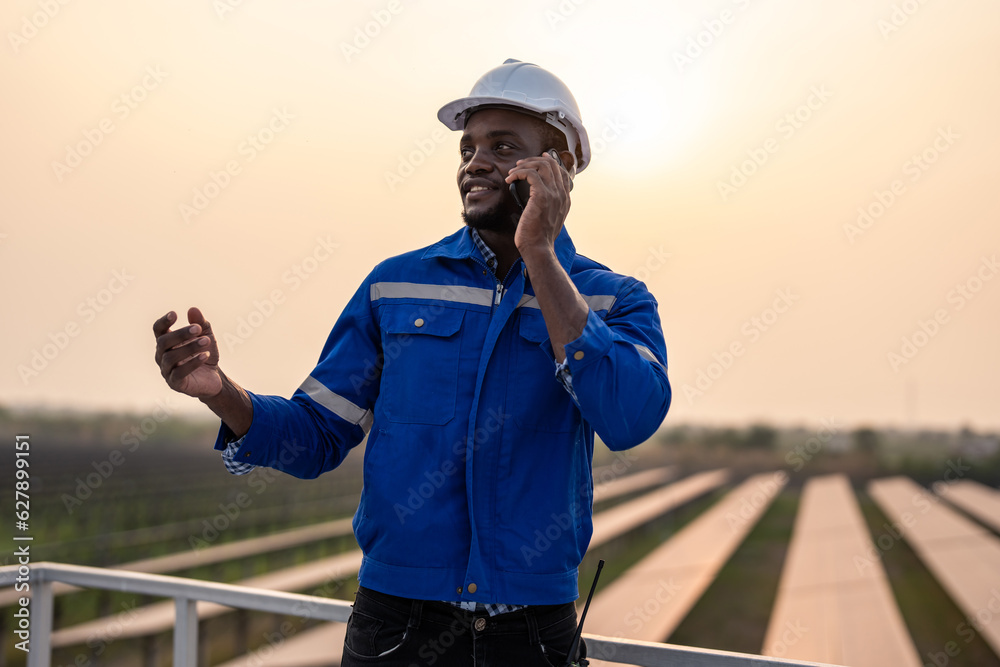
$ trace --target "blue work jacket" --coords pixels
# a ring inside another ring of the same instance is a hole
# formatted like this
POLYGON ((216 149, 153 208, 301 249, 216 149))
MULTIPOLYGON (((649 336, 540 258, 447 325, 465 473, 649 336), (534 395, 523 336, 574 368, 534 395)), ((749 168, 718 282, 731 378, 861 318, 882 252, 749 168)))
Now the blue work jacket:
MULTIPOLYGON (((234 460, 271 467, 305 479, 335 468, 365 436, 364 485, 352 526, 365 557, 358 576, 363 586, 409 598, 516 604, 558 604, 578 597, 577 571, 592 534, 592 462, 595 431, 611 450, 629 449, 650 437, 663 421, 672 397, 666 369, 666 351, 655 300, 642 283, 579 255, 564 228, 555 244, 557 258, 591 308, 582 336, 565 346, 573 394, 559 380, 546 326, 520 259, 501 284, 489 268, 465 227, 433 245, 383 261, 366 278, 333 327, 315 369, 290 399, 250 393, 254 418, 234 460)), ((215 449, 224 449, 228 430, 223 426, 215 449)))

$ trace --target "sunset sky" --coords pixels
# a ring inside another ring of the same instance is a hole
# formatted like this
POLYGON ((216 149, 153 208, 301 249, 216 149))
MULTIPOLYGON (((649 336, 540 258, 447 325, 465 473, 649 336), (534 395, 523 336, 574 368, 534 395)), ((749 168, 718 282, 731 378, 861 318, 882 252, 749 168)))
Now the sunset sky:
POLYGON ((580 253, 644 280, 659 302, 675 399, 666 423, 818 425, 825 419, 844 425, 1000 429, 1000 167, 1000 5, 995 0, 802 2, 763 0, 664 3, 599 0, 497 3, 210 0, 72 2, 8 0, 0 10, 4 41, 0 58, 0 269, 4 298, 0 405, 152 412, 166 398, 177 412, 206 415, 198 401, 170 393, 153 362, 152 322, 166 312, 199 305, 221 337, 222 368, 252 392, 289 396, 313 368, 330 327, 364 276, 383 258, 435 242, 462 224, 456 184, 458 136, 435 119, 439 106, 467 93, 480 74, 512 57, 551 69, 574 91, 595 149, 591 166, 577 178, 567 227, 580 253))

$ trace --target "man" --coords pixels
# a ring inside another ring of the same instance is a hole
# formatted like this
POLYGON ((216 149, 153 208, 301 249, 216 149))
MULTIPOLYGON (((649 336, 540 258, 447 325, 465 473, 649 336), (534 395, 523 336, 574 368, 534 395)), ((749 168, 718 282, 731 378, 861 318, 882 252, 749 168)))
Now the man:
POLYGON ((671 399, 664 344, 655 301, 642 284, 578 255, 563 225, 569 209, 572 178, 590 163, 589 143, 575 100, 560 79, 535 65, 509 60, 480 78, 469 96, 444 106, 437 116, 451 129, 462 130, 458 179, 466 227, 431 246, 383 261, 369 274, 334 325, 315 369, 290 399, 248 393, 220 371, 215 335, 197 308, 188 310, 189 326, 171 331, 173 312, 155 322, 156 360, 170 387, 203 400, 223 421, 216 447, 236 474, 264 464, 306 479, 332 469, 367 435, 363 489, 353 526, 364 555, 359 588, 345 642, 342 665, 560 665, 579 656, 567 656, 576 625, 577 571, 591 536, 593 433, 614 451, 635 446, 653 434, 665 416, 671 399), (522 212, 509 186, 519 180, 529 185, 522 212))

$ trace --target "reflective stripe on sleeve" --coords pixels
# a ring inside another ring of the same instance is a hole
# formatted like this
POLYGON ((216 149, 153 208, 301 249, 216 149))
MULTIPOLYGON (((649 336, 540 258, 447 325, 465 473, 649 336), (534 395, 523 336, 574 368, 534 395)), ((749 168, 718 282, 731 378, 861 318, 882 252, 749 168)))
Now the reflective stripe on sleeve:
POLYGON ((359 425, 367 433, 373 423, 373 415, 371 411, 364 410, 345 398, 333 392, 320 382, 310 375, 299 388, 316 402, 351 424, 359 425))
POLYGON ((633 344, 641 356, 649 361, 655 363, 663 368, 666 373, 666 368, 647 347, 639 344, 633 344))
MULTIPOLYGON (((590 309, 595 311, 604 310, 610 310, 617 298, 613 295, 581 295, 590 309)), ((539 309, 540 307, 535 296, 531 295, 523 295, 519 302, 518 307, 539 309)))

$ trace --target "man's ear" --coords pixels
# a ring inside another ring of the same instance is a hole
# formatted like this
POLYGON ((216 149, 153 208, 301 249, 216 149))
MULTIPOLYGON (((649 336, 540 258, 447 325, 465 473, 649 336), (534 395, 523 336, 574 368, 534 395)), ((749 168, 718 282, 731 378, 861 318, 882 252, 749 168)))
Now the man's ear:
POLYGON ((570 175, 571 179, 575 178, 576 172, 576 158, 574 154, 567 150, 559 151, 560 158, 570 175))

